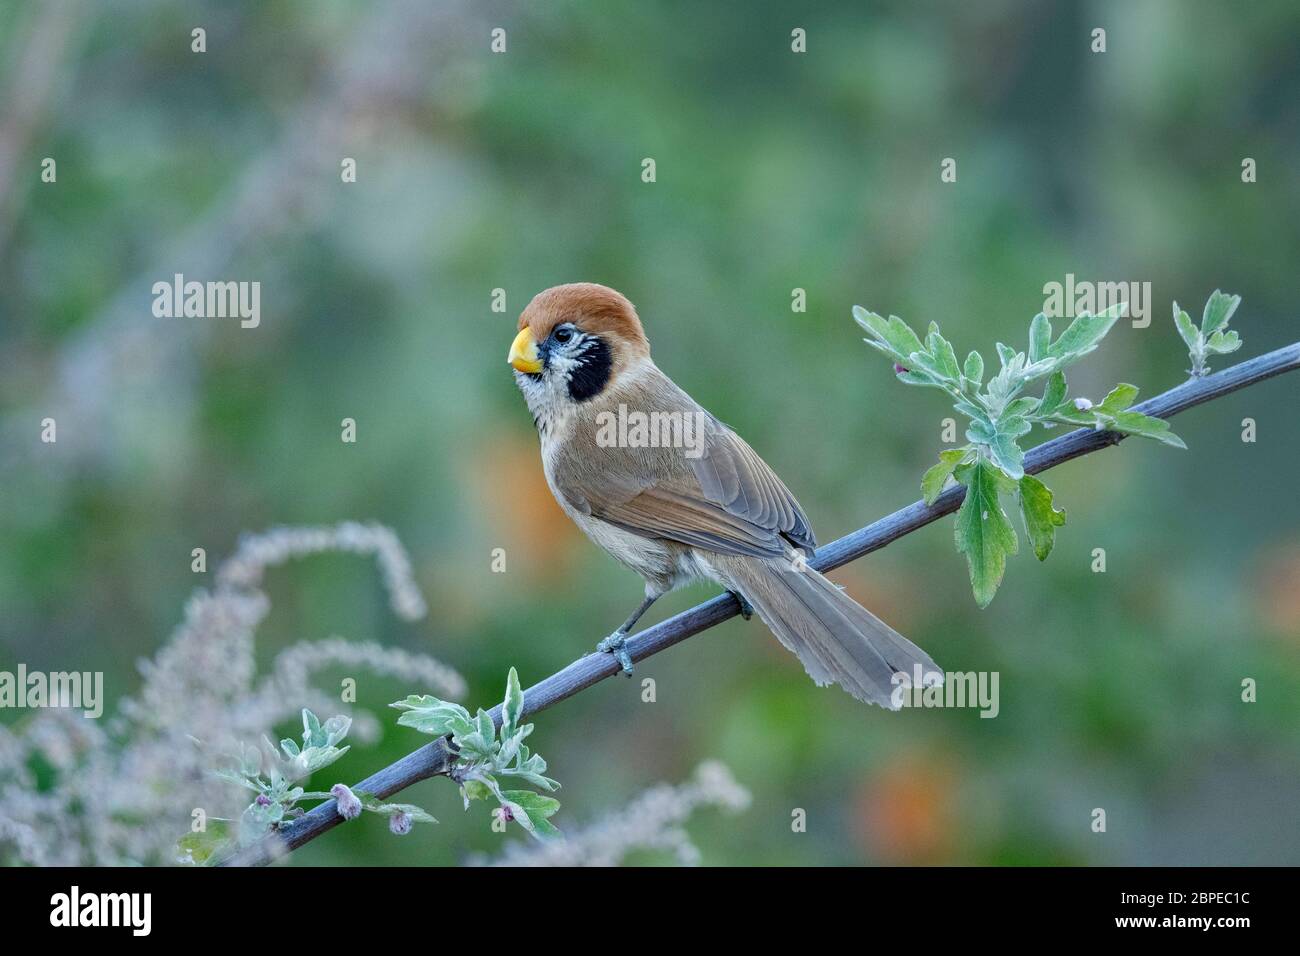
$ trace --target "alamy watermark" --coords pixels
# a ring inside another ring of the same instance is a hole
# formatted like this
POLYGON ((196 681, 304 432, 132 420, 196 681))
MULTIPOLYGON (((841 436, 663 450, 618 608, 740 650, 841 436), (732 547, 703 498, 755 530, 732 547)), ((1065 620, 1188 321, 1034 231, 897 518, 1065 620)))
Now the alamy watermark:
POLYGON ((103 712, 103 672, 54 672, 28 671, 26 665, 20 663, 16 672, 0 671, 0 708, 59 708, 82 709, 86 718, 99 718, 103 712))
POLYGON ((136 937, 149 936, 151 931, 152 894, 148 892, 81 892, 79 885, 72 885, 68 893, 56 893, 50 897, 51 910, 49 920, 51 927, 128 927, 136 937))
POLYGON ((171 282, 159 281, 153 284, 153 316, 161 318, 192 317, 203 318, 240 318, 241 328, 256 328, 260 323, 260 281, 186 281, 182 273, 176 273, 171 282))
POLYGON ((986 672, 946 672, 942 676, 936 671, 922 672, 920 665, 914 665, 913 674, 897 670, 890 678, 895 687, 891 695, 891 703, 895 709, 907 707, 922 709, 937 708, 979 708, 981 718, 995 718, 1000 711, 999 687, 1000 673, 996 671, 986 672))
POLYGON ((1073 273, 1067 273, 1064 283, 1054 281, 1046 283, 1043 288, 1044 302, 1042 313, 1048 318, 1072 318, 1084 312, 1098 314, 1113 306, 1127 304, 1126 314, 1130 317, 1134 328, 1146 328, 1151 323, 1151 281, 1096 282, 1076 279, 1073 273))
POLYGON ((686 412, 630 411, 624 403, 620 403, 617 412, 603 411, 596 416, 597 429, 596 442, 599 447, 644 448, 683 448, 685 457, 697 459, 704 455, 707 414, 701 411, 686 412))

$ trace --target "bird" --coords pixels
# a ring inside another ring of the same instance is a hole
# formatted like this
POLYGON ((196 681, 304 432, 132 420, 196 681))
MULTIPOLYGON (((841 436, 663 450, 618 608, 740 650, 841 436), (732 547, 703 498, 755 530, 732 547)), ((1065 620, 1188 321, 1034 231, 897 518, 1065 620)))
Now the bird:
POLYGON ((710 580, 735 595, 747 620, 754 611, 786 648, 795 654, 817 686, 836 684, 859 700, 897 711, 902 702, 898 687, 942 683, 943 673, 929 656, 808 564, 817 546, 808 517, 786 485, 741 437, 704 409, 655 364, 638 311, 624 295, 604 285, 584 282, 554 286, 537 294, 523 310, 507 358, 538 431, 544 477, 560 507, 592 541, 645 580, 644 600, 621 626, 598 644, 595 651, 612 654, 625 674, 633 673, 626 637, 657 598, 687 583, 710 580))

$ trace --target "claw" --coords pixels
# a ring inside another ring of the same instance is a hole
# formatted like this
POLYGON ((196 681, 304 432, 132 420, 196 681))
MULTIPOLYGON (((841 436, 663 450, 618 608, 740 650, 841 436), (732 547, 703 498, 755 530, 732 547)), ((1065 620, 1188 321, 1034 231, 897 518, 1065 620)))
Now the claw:
POLYGON ((740 614, 745 621, 749 621, 753 617, 754 610, 752 606, 739 591, 731 591, 732 596, 736 598, 740 606, 740 614))
POLYGON ((596 645, 596 652, 611 653, 620 664, 622 672, 630 677, 633 671, 633 665, 630 655, 626 649, 627 634, 622 631, 616 631, 596 645))

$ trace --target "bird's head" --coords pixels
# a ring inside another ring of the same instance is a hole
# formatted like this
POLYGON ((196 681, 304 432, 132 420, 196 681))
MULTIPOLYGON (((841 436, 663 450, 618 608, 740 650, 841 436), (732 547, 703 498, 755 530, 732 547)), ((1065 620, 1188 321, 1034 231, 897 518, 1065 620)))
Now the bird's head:
POLYGON ((536 295, 523 312, 507 360, 516 372, 516 380, 530 401, 544 393, 554 401, 584 402, 600 394, 621 375, 649 360, 649 345, 633 304, 614 289, 591 283, 576 283, 553 287, 536 295))

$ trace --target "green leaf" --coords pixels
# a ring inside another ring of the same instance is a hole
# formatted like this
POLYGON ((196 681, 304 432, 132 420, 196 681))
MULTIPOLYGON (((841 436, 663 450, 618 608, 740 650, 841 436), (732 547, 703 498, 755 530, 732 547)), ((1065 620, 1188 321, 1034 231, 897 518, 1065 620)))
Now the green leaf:
MULTIPOLYGON (((923 347, 919 338, 905 322, 896 316, 890 316, 888 320, 873 312, 868 311, 859 306, 853 306, 853 313, 856 321, 866 330, 876 337, 885 350, 894 356, 902 364, 912 353, 922 351, 923 347)), ((869 344, 877 344, 867 340, 869 344)))
POLYGON ((1024 453, 1012 435, 999 432, 992 443, 988 447, 995 464, 1012 480, 1018 480, 1024 475, 1023 466, 1024 453))
POLYGON ((953 347, 941 334, 937 323, 931 322, 926 339, 927 349, 935 359, 938 366, 947 378, 956 381, 961 373, 953 347))
POLYGON ((177 841, 177 849, 183 862, 192 862, 197 865, 206 865, 211 862, 215 863, 223 850, 232 845, 232 832, 229 824, 224 820, 208 819, 206 823, 206 830, 202 832, 191 832, 177 841))
POLYGON ((941 493, 948 478, 968 454, 967 448, 940 451, 939 456, 940 461, 925 472, 921 482, 921 489, 926 505, 932 505, 941 493))
POLYGON ((472 732, 463 736, 456 737, 455 741, 464 757, 473 760, 491 760, 495 754, 495 750, 497 745, 494 738, 485 737, 481 731, 476 729, 472 732))
POLYGON ((491 790, 487 785, 480 781, 476 780, 467 780, 462 786, 462 792, 467 800, 477 800, 486 799, 493 795, 491 790))
MULTIPOLYGON (((908 370, 897 373, 897 380, 905 384, 935 387, 938 383, 938 379, 929 373, 918 370, 908 370)), ((910 357, 903 361, 911 361, 910 357)))
POLYGON ((1122 411, 1114 414, 1111 429, 1125 433, 1153 439, 1180 449, 1186 449, 1184 441, 1170 430, 1170 426, 1167 421, 1132 411, 1122 411))
POLYGON ((1226 331, 1221 330, 1215 332, 1209 339, 1206 345, 1207 350, 1216 354, 1227 354, 1237 350, 1242 344, 1237 332, 1233 330, 1226 331))
POLYGON ((982 423, 991 427, 991 423, 986 410, 962 399, 954 401, 954 407, 956 410, 970 418, 974 422, 982 423))
POLYGON ((1053 506, 1053 494, 1047 486, 1033 476, 1025 475, 1019 481, 1019 496, 1026 532, 1032 544, 1036 557, 1041 561, 1046 560, 1054 545, 1055 528, 1066 524, 1066 513, 1062 510, 1056 510, 1053 506))
POLYGON ((501 795, 510 801, 530 811, 530 816, 535 814, 545 817, 549 817, 555 814, 560 808, 560 801, 528 790, 502 790, 501 795))
POLYGON ((551 791, 559 789, 560 784, 553 779, 532 771, 517 769, 507 769, 502 771, 503 775, 516 777, 528 783, 546 790, 551 791))
POLYGON ((281 804, 274 802, 264 806, 254 802, 247 807, 241 815, 238 826, 238 842, 241 847, 246 847, 262 839, 270 830, 273 824, 278 822, 283 818, 284 808, 281 804))
POLYGON ((965 433, 967 439, 973 443, 987 445, 992 444, 996 439, 996 426, 984 420, 973 420, 965 433))
POLYGON ((538 817, 531 820, 534 826, 534 835, 543 840, 558 839, 563 839, 563 834, 559 829, 547 819, 538 817))
POLYGON ((496 737, 496 727, 489 712, 481 708, 477 711, 477 731, 486 741, 493 741, 496 737))
POLYGON ((1235 312, 1241 301, 1240 296, 1226 294, 1216 289, 1208 299, 1204 308, 1201 326, 1201 332, 1207 339, 1215 332, 1226 327, 1230 319, 1235 312))
MULTIPOLYGON (((924 373, 936 382, 952 381, 955 385, 957 373, 954 360, 954 368, 951 374, 943 361, 933 356, 927 351, 918 351, 913 353, 903 362, 909 371, 898 376, 906 381, 906 376, 924 373)), ((924 384, 932 384, 927 380, 924 384)))
POLYGON ((1057 340, 1048 350, 1046 357, 1055 359, 1068 358, 1072 359, 1077 358, 1095 349, 1101 340, 1110 330, 1118 319, 1123 306, 1116 304, 1096 315, 1084 313, 1075 318, 1057 340))
POLYGON ((257 782, 255 776, 252 778, 241 770, 233 769, 218 769, 209 771, 210 775, 221 780, 244 787, 256 793, 262 793, 265 788, 257 782))
POLYGON ((973 383, 978 384, 982 381, 984 370, 984 362, 979 352, 972 350, 967 356, 964 364, 963 373, 966 378, 973 383))
POLYGON ((508 674, 506 691, 502 707, 502 720, 501 735, 503 739, 513 736, 523 711, 524 696, 521 689, 516 669, 511 667, 508 674))
POLYGON ((1049 377, 1040 406, 1041 414, 1051 414, 1065 399, 1067 388, 1066 378, 1063 372, 1058 369, 1049 377))
POLYGON ((985 446, 993 462, 1013 481, 1018 480, 1023 474, 1023 461, 1024 453, 1017 443, 1017 438, 1031 430, 1031 424, 1021 416, 1010 416, 999 420, 994 426, 984 422, 973 422, 966 432, 966 437, 974 443, 985 446))
POLYGON ((261 751, 255 746, 242 743, 241 748, 240 762, 243 773, 248 776, 255 777, 261 774, 263 756, 261 751))
POLYGON ((1177 302, 1173 302, 1173 311, 1175 323, 1181 337, 1189 350, 1193 352, 1197 350, 1201 341, 1201 335, 1186 312, 1179 309, 1177 302))
POLYGON ((1099 405, 1094 406, 1094 410, 1106 414, 1112 415, 1129 407, 1139 394, 1139 389, 1131 384, 1121 383, 1114 387, 1106 396, 1099 405))
POLYGON ((304 729, 303 735, 304 749, 314 746, 325 746, 326 737, 315 714, 305 707, 302 711, 302 717, 304 729))
POLYGON ((956 468, 954 475, 968 490, 955 522, 955 543, 957 551, 966 555, 974 596, 981 609, 990 603, 1004 575, 1006 556, 1018 551, 1018 540, 1014 530, 1000 506, 998 494, 1015 486, 995 468, 979 460, 956 468))
POLYGON ((500 795, 507 803, 516 820, 527 832, 540 839, 546 839, 561 836, 560 831, 547 819, 557 812, 560 806, 559 801, 527 790, 503 790, 500 795))
POLYGON ((412 695, 403 700, 392 703, 391 707, 404 711, 398 719, 398 725, 410 727, 418 731, 440 737, 450 734, 459 738, 474 730, 468 711, 458 704, 443 701, 430 695, 412 695))
POLYGON ((1029 351, 1028 356, 1031 364, 1047 357, 1050 346, 1052 329, 1051 323, 1044 314, 1040 312, 1031 320, 1029 351))
POLYGON ((422 808, 416 805, 395 803, 386 803, 380 800, 372 794, 362 791, 354 791, 354 795, 360 799, 364 810, 386 816, 391 816, 399 812, 404 813, 414 822, 425 823, 438 823, 437 819, 422 808))
POLYGON ((332 747, 346 737, 351 727, 352 718, 342 715, 336 715, 327 719, 322 727, 325 738, 324 746, 332 747))
POLYGON ((313 746, 303 750, 299 756, 295 758, 290 768, 295 779, 303 778, 335 762, 348 752, 350 745, 341 748, 330 746, 313 746))
MULTIPOLYGON (((1036 411, 1040 405, 1040 400, 1033 397, 1023 397, 1013 401, 1005 408, 999 420, 1003 424, 998 427, 1005 429, 1005 423, 1013 419, 1021 419, 1026 415, 1036 411)), ((1016 434, 1025 434, 1029 429, 1028 424, 1016 434)))

